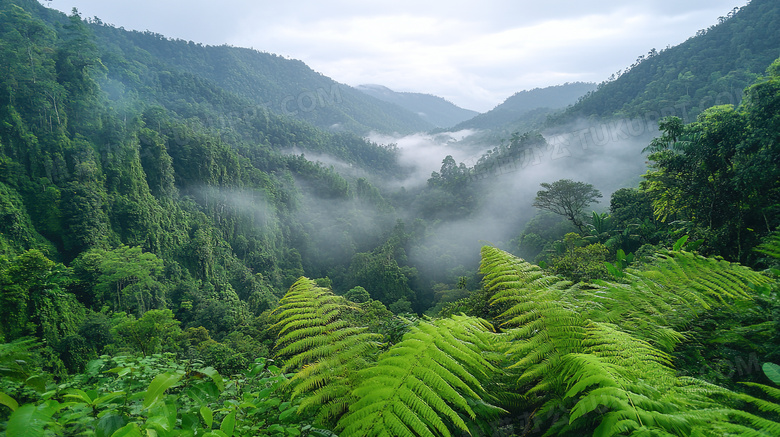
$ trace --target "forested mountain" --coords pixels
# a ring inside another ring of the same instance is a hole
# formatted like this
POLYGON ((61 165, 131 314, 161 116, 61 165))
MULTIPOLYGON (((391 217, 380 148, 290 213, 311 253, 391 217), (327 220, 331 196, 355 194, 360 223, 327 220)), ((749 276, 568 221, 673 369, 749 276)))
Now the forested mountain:
MULTIPOLYGON (((776 17, 780 5, 757 0, 682 46, 684 61, 673 47, 640 63, 546 123, 565 130, 577 114, 609 118, 658 104, 683 102, 678 84, 690 83, 686 97, 714 92, 734 78, 743 77, 742 104, 709 107, 693 121, 671 116, 660 121, 657 138, 624 137, 607 123, 601 143, 575 152, 573 144, 519 129, 517 114, 573 96, 580 83, 517 94, 479 122, 507 141, 486 145, 470 166, 445 156, 438 171, 423 173, 402 164, 400 148, 375 144, 354 134, 368 129, 401 132, 431 127, 400 107, 378 103, 311 71, 303 63, 244 49, 202 46, 147 33, 130 32, 46 9, 34 0, 0 0, 0 349, 0 436, 269 436, 632 435, 691 436, 778 435, 780 428, 780 149, 780 59, 763 59, 780 45, 767 17, 776 17), (661 70, 689 66, 692 78, 668 73, 642 86, 640 101, 623 86, 640 83, 645 63, 674 59, 661 70), (693 86, 711 62, 686 51, 693 42, 704 53, 722 53, 715 73, 693 86), (633 185, 598 185, 628 169, 633 185), (597 101, 618 102, 616 112, 583 109, 597 101)), ((595 130, 577 125, 570 138, 595 130)))
MULTIPOLYGON (((197 85, 215 87, 241 97, 245 106, 234 114, 240 115, 265 110, 307 121, 316 126, 326 129, 364 134, 370 131, 389 133, 409 133, 427 129, 432 126, 415 114, 380 100, 371 98, 349 86, 337 82, 314 71, 301 61, 249 49, 226 46, 207 46, 189 41, 169 39, 162 35, 150 32, 128 31, 104 24, 99 18, 90 19, 88 26, 95 36, 102 58, 122 59, 128 66, 144 66, 145 72, 132 71, 142 79, 162 73, 191 75, 202 83, 197 85)), ((45 12, 40 6, 35 13, 51 23, 62 19, 56 12, 45 12)), ((134 74, 119 80, 138 79, 134 74)))
POLYGON ((742 90, 762 74, 767 65, 780 56, 780 12, 774 0, 753 0, 743 8, 736 8, 726 15, 719 18, 719 23, 697 33, 682 44, 658 50, 654 47, 646 55, 640 55, 634 64, 617 73, 567 111, 567 117, 592 116, 609 117, 615 114, 633 117, 655 112, 667 114, 675 109, 681 114, 684 109, 689 120, 708 107, 720 104, 739 104, 742 90))
MULTIPOLYGON (((120 31, 88 25, 77 15, 68 17, 42 8, 36 1, 2 2, 2 58, 10 66, 2 72, 1 186, 3 194, 3 218, 0 246, 7 257, 36 248, 42 257, 67 263, 91 278, 105 277, 107 287, 117 287, 118 296, 89 300, 87 307, 139 314, 154 308, 172 308, 179 319, 214 317, 204 325, 215 335, 274 305, 279 294, 305 270, 322 270, 328 264, 345 265, 356 251, 373 249, 393 227, 392 209, 362 174, 390 177, 401 173, 393 148, 377 146, 349 133, 329 133, 285 115, 277 115, 192 74, 165 67, 139 49, 129 50, 138 58, 126 58, 115 42, 96 36, 91 30, 120 31), (150 263, 148 269, 116 275, 105 263, 130 259, 127 254, 142 249, 150 263), (307 160, 300 152, 325 154, 351 172, 349 181, 326 166, 307 160), (327 211, 315 202, 332 202, 327 211)), ((95 283, 89 278, 82 293, 92 294, 95 283)))
POLYGON ((372 98, 351 87, 337 82, 314 71, 301 61, 249 49, 226 46, 205 46, 182 40, 171 40, 161 35, 148 32, 129 32, 108 26, 94 26, 94 32, 98 38, 125 60, 149 65, 151 60, 162 69, 173 69, 205 79, 219 87, 249 100, 254 107, 266 108, 273 112, 301 119, 321 128, 339 131, 343 130, 364 135, 370 131, 388 133, 409 133, 430 129, 431 125, 416 114, 379 99, 372 98))
POLYGON ((405 92, 397 92, 381 85, 361 85, 356 88, 369 95, 388 102, 393 103, 417 114, 422 118, 436 127, 443 128, 449 128, 459 123, 477 116, 478 112, 458 107, 452 103, 442 98, 428 94, 405 92))
POLYGON ((545 119, 547 115, 573 104, 585 94, 595 89, 597 85, 590 83, 577 82, 560 85, 521 91, 509 97, 502 103, 489 111, 457 124, 450 130, 471 129, 489 130, 504 134, 518 131, 522 132, 537 128, 545 119))

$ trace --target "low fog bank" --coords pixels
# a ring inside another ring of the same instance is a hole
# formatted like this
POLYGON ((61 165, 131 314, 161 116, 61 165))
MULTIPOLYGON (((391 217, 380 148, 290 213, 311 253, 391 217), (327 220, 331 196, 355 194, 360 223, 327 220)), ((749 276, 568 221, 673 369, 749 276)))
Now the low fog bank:
POLYGON ((436 134, 421 133, 400 137, 396 137, 374 133, 370 134, 367 139, 378 144, 386 145, 395 144, 400 151, 399 162, 410 171, 409 175, 400 181, 394 181, 391 186, 385 188, 414 188, 424 185, 433 172, 440 169, 442 161, 447 155, 451 155, 458 162, 464 162, 474 156, 474 150, 459 146, 460 142, 474 134, 475 130, 462 130, 455 132, 447 132, 436 134))
POLYGON ((357 178, 370 176, 368 172, 356 165, 347 162, 328 154, 319 153, 295 147, 287 149, 281 151, 281 154, 291 156, 303 156, 305 159, 314 163, 318 163, 327 168, 331 168, 344 176, 349 176, 357 178))
MULTIPOLYGON (((542 133, 548 144, 528 148, 516 158, 501 160, 490 168, 474 171, 472 177, 480 207, 471 216, 460 220, 440 223, 410 254, 410 262, 423 272, 438 269, 453 272, 460 271, 462 266, 472 270, 477 269, 480 247, 487 244, 510 250, 514 249, 512 240, 522 232, 524 226, 538 211, 532 204, 541 183, 567 179, 589 183, 602 192, 601 203, 592 205, 591 209, 601 212, 608 210, 611 193, 622 187, 636 187, 647 168, 646 156, 641 152, 658 133, 654 123, 628 128, 629 120, 596 123, 584 119, 542 133), (435 251, 442 252, 437 258, 435 251)), ((433 162, 435 148, 424 149, 431 154, 424 158, 433 162)), ((472 157, 464 163, 472 168, 479 158, 472 157)), ((490 149, 496 145, 485 144, 484 149, 490 149)), ((447 155, 440 154, 439 162, 447 155)))
MULTIPOLYGON (((300 251, 307 274, 315 276, 335 273, 333 267, 339 265, 346 269, 354 253, 370 251, 382 244, 398 218, 411 227, 419 217, 424 219, 424 232, 417 235, 407 254, 408 264, 418 269, 420 282, 415 286, 423 292, 439 281, 450 283, 478 268, 480 246, 491 245, 512 251, 516 249, 514 241, 537 212, 532 204, 541 183, 567 179, 589 183, 603 193, 602 203, 591 207, 598 212, 607 211, 611 193, 622 187, 636 187, 646 169, 646 158, 641 152, 658 133, 654 123, 630 126, 631 120, 603 122, 580 120, 541 133, 546 141, 533 141, 509 154, 501 155, 488 167, 475 166, 483 154, 474 150, 491 151, 500 145, 484 143, 475 149, 472 139, 473 131, 439 134, 418 134, 395 138, 374 134, 368 139, 379 144, 397 144, 401 165, 410 169, 403 180, 381 180, 372 175, 365 175, 393 205, 379 209, 378 204, 352 196, 345 198, 324 195, 314 182, 295 177, 300 196, 295 229, 290 229, 294 244, 300 251), (467 184, 452 193, 466 193, 471 200, 459 211, 441 205, 459 205, 457 196, 438 195, 427 183, 433 172, 440 172, 444 158, 452 155, 461 172, 460 162, 469 168, 467 184), (426 203, 437 212, 430 216, 419 206, 426 203)), ((277 219, 262 200, 250 193, 222 193, 218 197, 258 224, 272 225, 277 219)), ((332 157, 306 152, 305 159, 321 163, 346 176, 362 176, 359 169, 332 157)), ((302 151, 290 150, 289 153, 299 155, 302 151)))

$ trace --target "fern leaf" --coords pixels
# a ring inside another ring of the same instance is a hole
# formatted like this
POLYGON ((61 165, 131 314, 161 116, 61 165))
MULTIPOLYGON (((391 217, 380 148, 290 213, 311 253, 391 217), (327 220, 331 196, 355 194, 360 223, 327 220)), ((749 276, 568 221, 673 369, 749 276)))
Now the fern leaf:
MULTIPOLYGON (((539 415, 563 411, 568 412, 563 419, 554 420, 546 435, 586 434, 588 429, 598 436, 629 435, 721 435, 720 431, 746 430, 746 435, 762 432, 777 436, 778 423, 727 407, 713 397, 727 398, 734 395, 723 389, 692 378, 677 377, 669 353, 685 337, 676 330, 705 311, 750 299, 752 290, 768 284, 770 279, 742 266, 681 251, 660 253, 651 264, 641 269, 627 269, 620 283, 600 282, 586 287, 569 283, 545 274, 540 269, 495 248, 484 247, 481 267, 485 288, 493 294, 491 302, 512 305, 502 316, 503 325, 508 331, 503 337, 510 345, 506 352, 513 362, 511 367, 521 371, 516 384, 526 388, 525 399, 531 402, 544 402, 539 415)), ((744 396, 737 397, 770 412, 780 412, 780 408, 771 402, 750 399, 744 396)))
POLYGON ((303 410, 310 408, 318 410, 317 419, 324 424, 333 424, 350 407, 352 390, 356 384, 353 379, 359 370, 367 366, 378 350, 381 336, 366 332, 366 328, 355 328, 339 318, 348 307, 348 301, 320 287, 307 278, 300 278, 280 301, 279 305, 272 314, 278 320, 274 326, 279 330, 276 346, 277 357, 288 357, 283 370, 301 368, 290 380, 293 396, 304 396, 299 408, 303 410))
POLYGON ((766 240, 755 249, 757 252, 762 253, 771 257, 776 258, 780 258, 780 232, 774 232, 767 237, 766 240))
POLYGON ((489 327, 484 321, 466 316, 454 316, 450 319, 443 319, 432 322, 422 321, 404 336, 403 340, 386 351, 375 365, 359 371, 362 382, 352 393, 357 400, 339 422, 339 428, 343 436, 378 436, 389 429, 393 435, 451 436, 451 428, 467 431, 468 427, 462 416, 475 418, 476 414, 471 407, 472 402, 482 400, 486 392, 479 381, 489 373, 496 371, 495 367, 483 357, 482 352, 491 344, 489 327))

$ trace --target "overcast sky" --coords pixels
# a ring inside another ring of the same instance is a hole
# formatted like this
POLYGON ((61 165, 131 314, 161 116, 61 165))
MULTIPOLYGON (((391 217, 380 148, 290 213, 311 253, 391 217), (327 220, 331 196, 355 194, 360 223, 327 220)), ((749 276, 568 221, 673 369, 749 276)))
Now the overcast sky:
POLYGON ((600 82, 653 48, 660 49, 683 42, 699 30, 714 24, 734 7, 745 5, 745 0, 604 0, 597 1, 559 0, 512 1, 410 0, 376 1, 354 0, 323 1, 211 0, 51 0, 42 3, 68 13, 76 6, 84 18, 97 16, 105 22, 135 30, 148 30, 172 37, 214 45, 227 44, 252 48, 301 60, 317 71, 348 85, 381 84, 398 91, 424 92, 441 96, 463 107, 483 112, 492 108, 514 93, 522 90, 576 81, 600 82))

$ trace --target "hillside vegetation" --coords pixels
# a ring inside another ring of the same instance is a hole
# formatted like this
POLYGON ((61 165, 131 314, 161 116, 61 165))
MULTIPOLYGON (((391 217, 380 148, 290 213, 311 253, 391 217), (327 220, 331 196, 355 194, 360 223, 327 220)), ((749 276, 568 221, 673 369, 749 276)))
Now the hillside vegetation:
MULTIPOLYGON (((0 0, 0 113, 0 435, 13 436, 473 436, 681 436, 779 435, 780 419, 780 61, 772 21, 780 5, 757 0, 690 41, 640 62, 546 123, 567 123, 574 114, 611 117, 717 93, 726 77, 740 77, 740 104, 690 106, 689 117, 662 117, 657 137, 644 144, 647 166, 638 183, 603 193, 587 179, 586 159, 545 159, 558 149, 537 132, 512 131, 486 152, 470 167, 446 155, 439 169, 414 184, 415 169, 401 164, 401 150, 356 136, 363 129, 418 130, 406 111, 360 98, 299 62, 244 49, 205 46, 112 27, 46 9, 33 0, 0 0), (324 107, 291 114, 263 103, 300 95, 324 107), (663 74, 647 82, 645 68, 683 68, 679 56, 695 78, 663 74), (723 57, 712 64, 687 52, 690 44, 723 57), (567 177, 533 184, 531 198, 524 194, 526 181, 561 173, 567 177), (728 72, 696 80, 714 67, 728 72), (690 80, 687 92, 669 90, 690 80), (485 234, 502 238, 487 244, 485 234), (744 40, 731 39, 742 28, 744 40)), ((622 143, 589 151, 597 173, 613 173, 634 162, 606 160, 622 143)))

